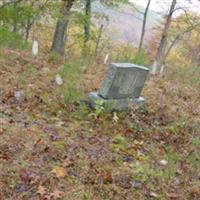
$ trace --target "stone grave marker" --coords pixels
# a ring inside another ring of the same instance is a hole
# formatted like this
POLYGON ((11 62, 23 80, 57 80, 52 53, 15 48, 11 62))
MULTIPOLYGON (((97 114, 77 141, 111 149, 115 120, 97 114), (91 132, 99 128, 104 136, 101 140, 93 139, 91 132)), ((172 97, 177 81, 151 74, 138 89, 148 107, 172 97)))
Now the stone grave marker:
POLYGON ((144 105, 144 100, 140 95, 142 90, 149 71, 149 69, 145 67, 129 63, 112 63, 106 75, 98 92, 91 92, 89 95, 89 100, 92 107, 95 108, 96 102, 101 101, 106 110, 110 111, 113 110, 123 110, 128 109, 128 107, 132 104, 144 105))
POLYGON ((37 40, 33 40, 32 47, 32 55, 33 57, 37 57, 38 55, 39 48, 39 44, 37 40))

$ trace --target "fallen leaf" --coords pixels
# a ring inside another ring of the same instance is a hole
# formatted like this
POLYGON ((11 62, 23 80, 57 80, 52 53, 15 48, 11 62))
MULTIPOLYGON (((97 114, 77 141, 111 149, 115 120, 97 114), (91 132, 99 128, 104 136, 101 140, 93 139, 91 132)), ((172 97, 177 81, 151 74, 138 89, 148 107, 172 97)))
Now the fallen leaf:
POLYGON ((67 176, 67 172, 66 172, 65 168, 59 166, 55 166, 52 171, 56 176, 58 178, 63 178, 67 176))
POLYGON ((42 196, 44 196, 46 193, 46 188, 40 185, 38 188, 37 193, 38 194, 42 196))
POLYGON ((0 128, 0 135, 3 134, 4 131, 3 128, 0 128))
POLYGON ((74 160, 72 159, 68 159, 64 160, 64 161, 62 165, 64 167, 70 167, 74 165, 74 160))
POLYGON ((35 147, 40 144, 44 144, 43 140, 41 139, 39 139, 35 142, 34 147, 35 147))
POLYGON ((56 199, 57 199, 61 198, 64 194, 64 192, 60 191, 56 189, 56 190, 53 191, 50 195, 51 198, 56 199))
POLYGON ((26 183, 30 183, 34 176, 34 174, 30 171, 26 169, 21 169, 19 175, 22 182, 26 183))
POLYGON ((114 112, 113 117, 112 121, 113 119, 113 123, 117 123, 119 120, 119 119, 116 112, 114 112))
POLYGON ((153 192, 151 192, 150 191, 149 196, 155 198, 157 197, 157 194, 153 192))
POLYGON ((112 183, 113 182, 113 178, 111 172, 103 171, 99 174, 100 179, 102 180, 104 184, 108 183, 112 183))
POLYGON ((191 194, 192 195, 200 197, 200 187, 198 186, 194 186, 196 187, 191 188, 190 192, 191 194))
POLYGON ((179 198, 179 195, 175 193, 167 193, 167 197, 171 199, 174 199, 179 198))

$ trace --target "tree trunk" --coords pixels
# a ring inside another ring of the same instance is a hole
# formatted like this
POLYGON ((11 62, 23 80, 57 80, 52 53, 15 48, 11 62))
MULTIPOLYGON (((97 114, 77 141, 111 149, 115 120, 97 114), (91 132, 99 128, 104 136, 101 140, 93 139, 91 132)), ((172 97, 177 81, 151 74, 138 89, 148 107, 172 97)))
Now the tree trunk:
POLYGON ((95 59, 98 53, 99 46, 102 34, 103 30, 103 26, 104 28, 103 24, 101 24, 97 38, 96 42, 95 55, 94 53, 95 57, 95 59))
POLYGON ((26 41, 28 41, 31 29, 34 23, 34 19, 32 22, 30 19, 28 19, 25 27, 25 37, 26 41))
POLYGON ((156 74, 158 70, 160 70, 162 65, 163 65, 165 57, 165 50, 167 41, 167 37, 168 31, 169 30, 172 19, 172 17, 177 1, 178 0, 172 0, 172 1, 169 12, 167 16, 167 18, 161 38, 159 46, 157 50, 157 53, 156 58, 152 67, 151 74, 155 75, 156 74))
POLYGON ((163 63, 160 70, 160 76, 163 77, 164 77, 165 64, 163 63))
POLYGON ((90 28, 91 12, 91 0, 86 0, 85 10, 85 14, 86 20, 84 26, 84 35, 85 33, 84 43, 87 43, 88 39, 89 41, 90 35, 90 28))
POLYGON ((63 55, 64 51, 65 39, 65 33, 68 27, 70 15, 70 11, 73 4, 75 0, 63 0, 63 5, 61 7, 60 11, 60 15, 57 22, 56 27, 52 44, 51 49, 51 51, 53 51, 59 54, 63 55))
POLYGON ((145 34, 145 30, 146 26, 147 16, 149 8, 151 1, 152 0, 148 0, 148 2, 144 13, 143 22, 142 30, 141 34, 140 41, 138 49, 136 56, 137 58, 140 57, 141 52, 143 44, 145 34))
POLYGON ((18 15, 18 7, 17 2, 14 2, 13 6, 14 8, 14 12, 13 25, 13 32, 16 33, 17 31, 18 15))

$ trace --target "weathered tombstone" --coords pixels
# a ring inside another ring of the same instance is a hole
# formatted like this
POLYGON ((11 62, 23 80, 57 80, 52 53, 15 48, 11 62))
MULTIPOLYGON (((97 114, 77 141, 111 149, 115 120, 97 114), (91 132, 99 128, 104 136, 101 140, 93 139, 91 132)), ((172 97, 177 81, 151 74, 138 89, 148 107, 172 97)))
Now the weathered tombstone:
POLYGON ((127 109, 130 105, 135 104, 142 105, 144 104, 144 100, 140 95, 149 71, 149 69, 145 67, 129 63, 112 63, 102 84, 98 92, 91 92, 89 95, 89 100, 92 107, 95 108, 97 102, 102 102, 102 104, 105 108, 105 109, 109 111, 112 110, 123 110, 127 109))
POLYGON ((22 91, 15 91, 14 94, 15 100, 18 102, 23 102, 25 99, 25 93, 22 91))

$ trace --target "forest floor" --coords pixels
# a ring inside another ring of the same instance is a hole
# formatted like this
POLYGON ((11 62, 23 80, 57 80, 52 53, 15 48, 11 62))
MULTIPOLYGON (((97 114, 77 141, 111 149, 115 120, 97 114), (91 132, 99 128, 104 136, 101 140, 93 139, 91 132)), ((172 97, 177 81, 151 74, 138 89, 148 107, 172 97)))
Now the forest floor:
POLYGON ((102 66, 98 67, 91 66, 87 70, 83 65, 84 72, 79 79, 73 71, 73 67, 67 65, 60 67, 62 63, 55 60, 51 57, 42 55, 34 60, 26 51, 2 49, 0 57, 0 199, 26 200, 49 199, 86 200, 119 200, 162 199, 200 199, 200 91, 199 93, 200 83, 197 76, 197 72, 193 73, 169 68, 168 72, 164 78, 150 77, 147 81, 143 93, 146 103, 144 108, 134 108, 126 112, 103 114, 98 115, 96 111, 89 109, 87 105, 78 101, 71 103, 64 103, 82 94, 85 99, 87 92, 97 89, 106 69, 102 66), (64 83, 60 86, 55 83, 55 76, 61 69, 64 83), (18 101, 15 96, 15 91, 22 91, 25 97, 18 101), (76 77, 79 82, 78 88, 75 93, 72 86, 76 85, 76 77))

